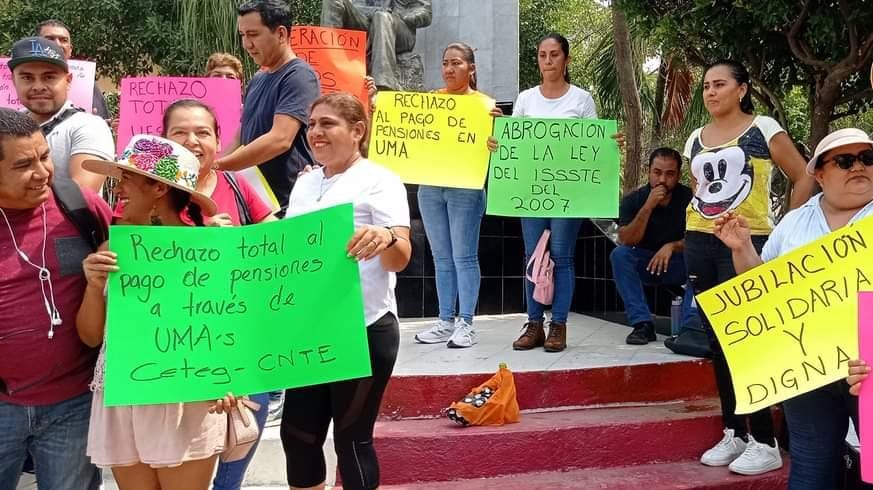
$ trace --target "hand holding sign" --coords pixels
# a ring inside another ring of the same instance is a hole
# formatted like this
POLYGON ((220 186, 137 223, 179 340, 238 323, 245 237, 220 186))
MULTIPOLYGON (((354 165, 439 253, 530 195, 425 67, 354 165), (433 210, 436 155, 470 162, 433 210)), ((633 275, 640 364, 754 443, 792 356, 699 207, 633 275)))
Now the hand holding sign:
POLYGON ((853 395, 858 396, 860 393, 863 381, 868 378, 872 368, 863 360, 853 360, 849 362, 849 375, 847 378, 847 382, 850 386, 850 393, 853 395))

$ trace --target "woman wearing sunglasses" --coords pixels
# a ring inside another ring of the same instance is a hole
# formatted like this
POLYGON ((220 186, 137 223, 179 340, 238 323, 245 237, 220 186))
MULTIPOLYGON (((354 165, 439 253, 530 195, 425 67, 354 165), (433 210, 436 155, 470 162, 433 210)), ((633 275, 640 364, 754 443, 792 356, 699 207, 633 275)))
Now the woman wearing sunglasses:
MULTIPOLYGON (((820 142, 806 168, 822 188, 822 192, 787 214, 775 228, 764 246, 760 258, 752 242, 750 222, 742 216, 731 214, 715 222, 715 234, 731 251, 733 263, 738 273, 743 273, 766 261, 782 256, 831 232, 873 215, 873 140, 860 129, 848 128, 831 133, 820 142)), ((858 428, 858 399, 851 395, 857 393, 861 381, 869 371, 864 363, 853 361, 849 382, 839 381, 785 401, 784 407, 789 433, 791 462, 789 490, 814 490, 843 488, 840 483, 844 442, 850 417, 858 428)))

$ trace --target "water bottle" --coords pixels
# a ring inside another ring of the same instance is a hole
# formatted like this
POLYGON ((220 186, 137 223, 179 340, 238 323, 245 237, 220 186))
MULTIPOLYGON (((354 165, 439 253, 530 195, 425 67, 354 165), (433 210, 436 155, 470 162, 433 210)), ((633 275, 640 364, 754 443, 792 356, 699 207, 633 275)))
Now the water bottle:
POLYGON ((671 303, 670 315, 671 325, 671 335, 678 335, 681 329, 682 309, 683 298, 680 296, 676 296, 671 303))

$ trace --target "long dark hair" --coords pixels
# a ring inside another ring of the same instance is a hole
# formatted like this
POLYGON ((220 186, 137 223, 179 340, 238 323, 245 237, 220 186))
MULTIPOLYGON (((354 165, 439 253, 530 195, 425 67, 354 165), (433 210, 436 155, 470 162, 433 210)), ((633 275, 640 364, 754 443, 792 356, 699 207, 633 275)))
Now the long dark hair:
POLYGON ((747 88, 746 93, 740 101, 740 108, 742 112, 750 115, 754 115, 754 104, 752 98, 752 85, 749 72, 742 64, 734 60, 728 59, 721 59, 706 66, 704 74, 713 68, 719 66, 725 66, 730 72, 733 79, 740 85, 746 84, 747 88))
POLYGON ((168 197, 172 208, 177 213, 185 211, 190 220, 197 226, 204 226, 204 220, 200 206, 192 201, 190 193, 174 187, 169 187, 168 197))
POLYGON ((191 99, 181 99, 174 102, 167 107, 164 112, 162 122, 162 129, 161 136, 167 138, 168 124, 172 115, 176 110, 184 108, 199 108, 208 112, 212 118, 213 122, 213 128, 217 139, 220 137, 220 129, 217 118, 213 109, 199 100, 191 99))
MULTIPOLYGON (((543 42, 550 39, 558 42, 565 57, 565 58, 569 58, 570 54, 570 45, 568 40, 562 35, 556 32, 550 32, 538 40, 537 45, 538 50, 543 42)), ((569 72, 569 65, 565 67, 564 75, 564 79, 567 83, 571 83, 571 80, 569 72)))
MULTIPOLYGON (((462 59, 467 63, 471 65, 475 65, 475 54, 473 48, 465 43, 461 42, 453 42, 446 46, 443 52, 443 57, 447 51, 451 49, 459 51, 462 55, 462 59)), ((473 90, 477 90, 477 79, 475 71, 469 75, 469 85, 473 90)))

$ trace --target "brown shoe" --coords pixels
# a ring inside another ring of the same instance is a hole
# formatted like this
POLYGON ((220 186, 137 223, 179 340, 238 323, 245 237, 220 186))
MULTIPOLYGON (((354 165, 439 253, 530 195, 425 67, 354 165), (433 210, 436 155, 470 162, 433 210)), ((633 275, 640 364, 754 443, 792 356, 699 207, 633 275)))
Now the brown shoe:
POLYGON ((529 350, 538 347, 543 346, 545 341, 545 335, 543 321, 530 321, 525 324, 525 330, 522 334, 512 345, 514 350, 529 350))
POLYGON ((546 352, 560 352, 566 349, 566 324, 563 324, 554 322, 550 322, 548 336, 544 343, 544 348, 546 352))

